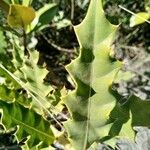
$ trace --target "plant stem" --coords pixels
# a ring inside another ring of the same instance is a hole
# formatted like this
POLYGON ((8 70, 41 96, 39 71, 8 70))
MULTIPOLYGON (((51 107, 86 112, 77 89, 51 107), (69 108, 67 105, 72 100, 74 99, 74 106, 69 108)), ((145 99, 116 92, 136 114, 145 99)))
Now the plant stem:
POLYGON ((74 0, 71 0, 71 22, 74 18, 74 9, 75 5, 74 7, 75 3, 74 5, 74 0))
POLYGON ((29 59, 30 55, 29 52, 27 48, 27 36, 24 28, 23 30, 23 37, 24 51, 24 55, 26 55, 29 59))
POLYGON ((15 4, 15 0, 11 0, 12 4, 15 4))
POLYGON ((144 21, 150 24, 150 21, 149 21, 142 17, 138 15, 124 7, 120 5, 119 6, 120 8, 131 14, 144 21))

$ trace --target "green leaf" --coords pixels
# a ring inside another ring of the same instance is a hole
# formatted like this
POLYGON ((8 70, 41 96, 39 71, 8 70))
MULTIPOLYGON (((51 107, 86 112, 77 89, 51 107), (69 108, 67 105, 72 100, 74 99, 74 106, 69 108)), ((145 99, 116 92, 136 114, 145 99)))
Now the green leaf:
POLYGON ((41 141, 42 143, 41 148, 47 147, 54 142, 54 138, 53 134, 50 128, 50 124, 39 115, 37 114, 33 111, 31 109, 25 108, 22 106, 16 103, 8 104, 4 102, 1 101, 0 103, 1 115, 2 122, 5 126, 7 129, 18 125, 19 127, 17 134, 18 139, 20 140, 27 137, 28 136, 30 136, 30 138, 28 142, 29 148, 33 148, 31 147, 38 145, 41 141))
POLYGON ((0 6, 8 15, 9 9, 9 5, 6 1, 2 0, 0 0, 0 6))
POLYGON ((29 28, 30 31, 34 30, 32 29, 37 30, 43 26, 44 26, 50 23, 54 17, 56 15, 57 11, 58 8, 56 4, 52 3, 51 4, 47 4, 45 5, 36 12, 36 17, 29 28))
POLYGON ((42 8, 38 10, 36 14, 39 19, 39 22, 41 26, 46 24, 50 23, 50 22, 53 18, 55 15, 57 11, 57 5, 55 4, 46 4, 46 5, 42 7, 42 8))
MULTIPOLYGON (((119 102, 116 103, 116 105, 112 111, 111 110, 110 117, 110 121, 114 123, 109 132, 108 141, 104 142, 109 145, 111 144, 112 148, 113 146, 114 148, 117 141, 119 138, 123 138, 125 137, 132 140, 133 142, 134 140, 135 132, 134 132, 132 127, 131 124, 132 120, 130 118, 130 113, 129 109, 130 111, 129 100, 127 103, 126 101, 122 104, 119 102)), ((116 94, 117 97, 116 91, 114 94, 116 94)))
MULTIPOLYGON (((0 65, 0 75, 5 78, 6 78, 7 82, 12 84, 11 85, 13 90, 24 89, 31 98, 32 96, 32 108, 40 113, 42 113, 44 108, 44 110, 46 110, 51 106, 53 101, 55 101, 54 98, 55 100, 55 95, 49 93, 54 89, 49 84, 45 84, 44 81, 45 78, 48 73, 48 72, 44 67, 37 65, 39 54, 37 51, 30 52, 30 59, 28 59, 24 56, 23 55, 23 51, 20 49, 15 45, 14 46, 13 57, 13 62, 17 70, 16 71, 12 73, 1 64, 0 65)), ((58 101, 59 99, 56 96, 56 98, 58 101)))
POLYGON ((20 69, 14 73, 15 75, 16 76, 20 78, 24 84, 23 86, 35 96, 36 100, 37 101, 33 101, 33 107, 41 105, 39 108, 42 106, 46 108, 49 108, 51 103, 48 100, 48 96, 51 90, 53 90, 53 88, 49 85, 45 84, 44 81, 45 78, 48 73, 48 72, 44 67, 37 65, 38 60, 39 56, 39 53, 37 51, 34 51, 30 52, 30 59, 24 58, 22 65, 20 69))
POLYGON ((31 101, 32 101, 31 97, 29 98, 27 94, 26 92, 25 94, 21 88, 19 92, 19 89, 17 92, 17 90, 10 87, 9 88, 7 83, 7 85, 3 84, 1 85, 0 86, 0 100, 7 102, 12 102, 16 101, 21 104, 27 107, 31 107, 31 101))
POLYGON ((141 24, 145 22, 150 18, 150 14, 146 12, 141 12, 137 13, 137 14, 132 16, 130 19, 130 27, 133 27, 137 25, 141 24))
MULTIPOLYGON (((17 78, 16 74, 11 73, 10 71, 6 69, 3 65, 0 64, 0 75, 4 77, 5 77, 9 84, 13 84, 10 86, 16 90, 20 89, 21 88, 25 90, 30 96, 31 98, 32 96, 32 108, 37 111, 37 112, 41 114, 42 112, 43 114, 43 109, 48 110, 46 109, 50 107, 50 101, 49 103, 45 97, 41 97, 44 95, 38 95, 39 93, 34 90, 34 91, 32 90, 36 88, 34 87, 32 89, 32 83, 30 87, 30 83, 28 87, 28 83, 26 86, 26 82, 20 80, 25 80, 23 74, 18 71, 18 76, 17 78)), ((14 99, 17 101, 18 101, 18 99, 14 99)), ((34 86, 34 82, 33 84, 34 86)), ((18 92, 17 90, 16 92, 18 92)), ((25 103, 24 105, 26 105, 25 103)), ((38 92, 38 89, 37 90, 38 92)))
POLYGON ((149 110, 150 104, 150 100, 142 100, 139 98, 135 96, 133 96, 129 99, 130 101, 130 108, 132 116, 132 126, 142 126, 149 127, 150 125, 150 108, 149 110))
POLYGON ((122 65, 121 63, 110 58, 111 46, 115 32, 117 27, 109 23, 106 18, 102 6, 102 0, 92 0, 89 7, 87 15, 83 21, 80 25, 74 27, 80 46, 81 51, 79 57, 69 65, 68 64, 67 69, 73 78, 76 84, 76 90, 69 94, 64 100, 64 101, 68 108, 71 115, 71 119, 64 124, 68 132, 69 138, 73 146, 77 150, 84 150, 88 148, 93 142, 101 139, 108 136, 110 130, 114 122, 108 122, 109 116, 110 113, 115 106, 116 102, 116 97, 111 94, 111 85, 118 71, 122 65))
POLYGON ((8 83, 12 82, 12 83, 16 89, 20 88, 21 87, 19 82, 13 74, 1 64, 0 65, 0 76, 6 78, 8 83))
POLYGON ((119 83, 121 81, 128 81, 132 79, 135 75, 133 72, 128 71, 124 71, 120 70, 117 75, 114 81, 114 83, 119 83))
MULTIPOLYGON (((118 103, 111 113, 110 116, 111 119, 115 120, 115 122, 112 127, 110 131, 109 135, 113 136, 111 137, 117 136, 115 142, 116 142, 118 138, 120 139, 125 138, 133 142, 134 142, 135 137, 136 133, 134 129, 134 127, 149 127, 150 125, 150 111, 149 107, 150 105, 150 101, 148 100, 143 100, 135 96, 131 96, 125 104, 122 104, 122 105, 118 103)), ((109 142, 108 143, 109 145, 109 142)))
POLYGON ((41 94, 41 97, 46 97, 52 89, 52 88, 45 84, 44 81, 45 78, 48 73, 48 70, 41 66, 37 65, 37 64, 39 57, 39 53, 37 51, 33 51, 32 53, 31 51, 31 55, 29 60, 27 59, 26 59, 24 64, 23 65, 20 69, 24 75, 25 79, 27 82, 26 84, 29 89, 31 89, 35 94, 38 93, 39 93, 40 96, 41 94))
POLYGON ((33 8, 20 5, 14 4, 12 5, 10 5, 9 15, 8 16, 7 20, 9 25, 13 28, 20 28, 20 27, 24 28, 28 25, 34 20, 35 16, 35 12, 33 8))

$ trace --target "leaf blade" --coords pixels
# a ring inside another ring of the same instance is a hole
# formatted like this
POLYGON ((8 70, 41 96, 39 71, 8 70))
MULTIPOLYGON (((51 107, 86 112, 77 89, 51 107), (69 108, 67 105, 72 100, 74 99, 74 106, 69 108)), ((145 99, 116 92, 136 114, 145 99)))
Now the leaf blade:
POLYGON ((75 31, 79 42, 81 51, 79 57, 66 67, 76 84, 76 90, 68 95, 64 100, 64 101, 68 108, 71 115, 71 117, 69 121, 64 124, 69 134, 70 141, 75 149, 80 150, 84 150, 88 148, 93 142, 101 139, 108 136, 110 130, 113 124, 112 122, 108 122, 110 113, 115 106, 116 102, 116 98, 111 94, 110 89, 112 83, 118 71, 122 65, 119 61, 114 61, 110 58, 111 46, 113 39, 117 26, 111 25, 107 20, 104 14, 101 0, 93 0, 90 4, 87 15, 81 24, 75 27, 75 31))
POLYGON ((31 109, 25 108, 22 106, 16 103, 8 104, 4 102, 1 101, 0 103, 0 107, 2 110, 1 115, 2 123, 8 128, 18 125, 20 126, 19 130, 17 133, 17 137, 20 139, 24 138, 30 135, 31 137, 28 143, 30 148, 38 144, 42 141, 43 141, 43 147, 49 146, 52 142, 53 142, 54 138, 53 134, 50 128, 50 124, 39 115, 37 114, 33 111, 31 109))
POLYGON ((130 19, 130 27, 133 27, 137 25, 141 24, 145 22, 150 18, 150 14, 146 12, 141 12, 137 13, 137 14, 132 16, 130 19))
POLYGON ((8 16, 7 20, 9 25, 13 28, 13 27, 16 28, 20 28, 20 27, 24 28, 32 22, 35 17, 35 12, 33 8, 19 5, 17 4, 11 4, 10 7, 8 16))

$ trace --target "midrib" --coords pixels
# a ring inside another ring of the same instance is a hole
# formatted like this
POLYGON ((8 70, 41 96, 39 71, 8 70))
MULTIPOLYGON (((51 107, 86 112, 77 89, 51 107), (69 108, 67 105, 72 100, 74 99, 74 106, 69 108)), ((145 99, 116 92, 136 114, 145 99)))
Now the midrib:
MULTIPOLYGON (((91 96, 92 86, 93 82, 92 84, 93 80, 92 82, 93 77, 92 79, 93 75, 93 71, 94 73, 92 62, 91 64, 91 70, 90 75, 91 73, 90 77, 91 75, 90 82, 90 86, 89 84, 90 87, 88 104, 87 120, 85 134, 85 138, 83 148, 83 150, 87 150, 87 146, 88 142, 89 132, 90 121, 91 117, 90 119, 91 115, 90 117, 91 107, 91 96)), ((95 23, 94 21, 94 31, 93 42, 92 46, 93 44, 93 49, 90 49, 94 52, 95 47, 96 35, 95 37, 96 29, 96 23, 97 25, 96 21, 97 23, 96 17, 97 13, 96 15, 97 10, 97 6, 95 10, 94 8, 95 11, 94 12, 95 15, 94 16, 95 23)), ((97 4, 97 0, 93 3, 97 4)))

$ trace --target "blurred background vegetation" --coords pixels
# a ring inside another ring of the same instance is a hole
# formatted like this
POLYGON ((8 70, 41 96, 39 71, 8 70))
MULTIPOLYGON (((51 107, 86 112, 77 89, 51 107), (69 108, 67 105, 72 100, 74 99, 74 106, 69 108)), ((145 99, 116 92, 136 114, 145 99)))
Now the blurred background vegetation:
MULTIPOLYGON (((70 63, 74 59, 78 56, 79 52, 79 46, 72 25, 76 25, 80 23, 84 18, 86 14, 88 6, 90 0, 33 0, 32 7, 36 10, 42 7, 47 3, 56 3, 58 7, 57 12, 53 20, 42 30, 32 33, 28 38, 28 44, 29 48, 36 48, 40 53, 39 64, 47 63, 47 67, 50 72, 47 77, 46 80, 52 84, 56 89, 60 89, 65 86, 68 90, 74 89, 74 85, 70 81, 68 74, 64 66, 70 63)), ((113 44, 114 46, 114 57, 120 60, 123 60, 125 64, 123 70, 127 70, 131 71, 135 74, 133 78, 127 81, 123 81, 120 83, 114 84, 114 87, 125 97, 132 93, 133 93, 139 96, 144 100, 145 99, 150 98, 150 54, 150 26, 147 22, 143 22, 142 24, 131 27, 130 24, 130 19, 132 15, 128 12, 120 8, 119 5, 135 13, 143 12, 148 11, 145 9, 150 7, 150 0, 140 1, 142 0, 103 0, 104 8, 107 17, 110 22, 114 24, 120 24, 117 35, 113 44)), ((2 28, 7 26, 6 17, 5 13, 0 9, 0 27, 2 28)), ((8 44, 6 52, 9 58, 11 56, 10 49, 11 45, 8 34, 4 33, 5 34, 5 38, 8 44)), ((0 59, 3 59, 2 53, 0 50, 0 59)), ((9 141, 9 137, 5 136, 9 141)), ((2 132, 1 134, 8 135, 2 132)))

